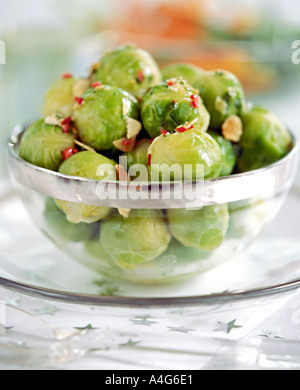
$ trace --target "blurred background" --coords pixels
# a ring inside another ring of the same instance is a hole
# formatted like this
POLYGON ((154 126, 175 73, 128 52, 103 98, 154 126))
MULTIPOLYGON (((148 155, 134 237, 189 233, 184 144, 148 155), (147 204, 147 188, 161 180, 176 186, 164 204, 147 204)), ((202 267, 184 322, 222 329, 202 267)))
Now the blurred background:
POLYGON ((102 53, 113 46, 123 43, 131 42, 151 52, 161 66, 176 61, 192 62, 206 69, 224 68, 233 71, 241 79, 250 100, 262 103, 270 108, 300 136, 300 64, 293 64, 292 59, 293 52, 292 43, 300 39, 300 2, 296 0, 262 0, 258 1, 208 0, 66 0, 0 0, 0 39, 6 45, 6 64, 0 65, 0 178, 7 179, 4 149, 5 141, 14 126, 19 123, 26 123, 41 116, 41 108, 44 95, 50 84, 64 72, 86 75, 91 64, 97 62, 102 53))

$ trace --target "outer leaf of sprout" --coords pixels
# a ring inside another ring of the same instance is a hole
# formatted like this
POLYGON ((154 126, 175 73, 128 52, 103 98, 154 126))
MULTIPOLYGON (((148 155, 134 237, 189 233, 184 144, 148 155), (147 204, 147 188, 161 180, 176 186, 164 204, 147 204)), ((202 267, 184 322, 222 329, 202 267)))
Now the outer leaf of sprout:
POLYGON ((34 165, 51 170, 57 171, 63 160, 62 152, 69 148, 74 148, 74 136, 71 134, 64 134, 60 127, 46 124, 43 118, 29 127, 25 132, 21 142, 19 153, 21 158, 34 165))

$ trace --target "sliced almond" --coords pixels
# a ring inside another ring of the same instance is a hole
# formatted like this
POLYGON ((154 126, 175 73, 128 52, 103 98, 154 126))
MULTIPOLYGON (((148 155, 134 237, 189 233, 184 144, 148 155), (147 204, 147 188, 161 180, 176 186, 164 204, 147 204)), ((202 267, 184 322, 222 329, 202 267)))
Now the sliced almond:
POLYGON ((131 209, 119 208, 118 210, 120 214, 121 215, 125 218, 127 219, 127 217, 128 219, 131 211, 131 209))
POLYGON ((73 97, 80 96, 90 87, 90 81, 86 79, 79 79, 75 84, 73 88, 73 97))
POLYGON ((126 118, 127 124, 127 138, 130 139, 134 138, 135 137, 139 134, 142 129, 142 123, 132 118, 128 118, 128 117, 126 118))
POLYGON ((45 118, 45 122, 46 124, 51 125, 62 127, 62 123, 64 119, 63 117, 58 114, 53 114, 45 118))
POLYGON ((128 174, 123 166, 119 164, 115 165, 115 167, 118 178, 118 180, 121 182, 130 182, 131 180, 128 174))
POLYGON ((135 149, 136 141, 136 137, 129 139, 125 137, 123 138, 122 138, 113 142, 113 144, 116 148, 124 153, 127 153, 133 151, 134 147, 135 149))
POLYGON ((91 147, 77 140, 75 140, 74 143, 81 147, 83 149, 88 150, 86 151, 96 152, 95 149, 94 149, 91 147))
POLYGON ((238 143, 241 139, 243 132, 243 127, 241 119, 237 116, 233 115, 228 118, 225 121, 222 126, 222 134, 224 138, 232 142, 238 143))

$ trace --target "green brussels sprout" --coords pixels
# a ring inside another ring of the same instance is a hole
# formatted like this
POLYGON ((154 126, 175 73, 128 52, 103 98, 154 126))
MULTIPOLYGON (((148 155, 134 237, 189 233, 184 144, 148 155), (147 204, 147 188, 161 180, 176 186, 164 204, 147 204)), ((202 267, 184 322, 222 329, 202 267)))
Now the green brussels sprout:
POLYGON ((216 132, 212 131, 209 131, 208 134, 217 141, 221 149, 223 156, 223 162, 222 169, 219 177, 223 177, 231 175, 236 165, 237 161, 237 154, 234 146, 231 141, 227 140, 222 136, 216 132))
POLYGON ((177 127, 186 126, 190 123, 197 129, 205 132, 208 128, 210 117, 200 97, 194 89, 182 79, 170 79, 159 84, 150 89, 145 95, 141 107, 141 117, 143 125, 150 137, 154 138, 160 135, 162 130, 169 132, 175 132, 177 127))
POLYGON ((171 209, 167 211, 167 216, 171 232, 176 239, 185 246, 189 247, 198 248, 209 251, 216 249, 222 244, 228 228, 229 220, 228 205, 222 205, 206 206, 199 210, 171 209))
MULTIPOLYGON (((59 168, 59 173, 66 175, 75 176, 89 179, 100 180, 116 180, 115 165, 117 164, 113 161, 97 153, 87 151, 83 151, 74 155, 65 161, 59 168)), ((110 208, 101 206, 87 205, 56 199, 56 203, 59 209, 63 210, 67 217, 67 220, 71 223, 77 224, 81 222, 89 223, 93 223, 101 220, 109 214, 111 210, 110 208)))
POLYGON ((243 129, 243 134, 240 143, 242 150, 242 154, 238 161, 239 169, 243 172, 261 168, 273 163, 286 156, 290 150, 292 140, 291 136, 284 125, 272 112, 260 106, 254 106, 242 115, 243 129))
POLYGON ((242 85, 235 75, 228 71, 220 70, 215 71, 211 71, 203 73, 203 80, 201 81, 202 87, 199 88, 200 96, 202 97, 204 104, 210 115, 210 129, 215 130, 219 130, 226 119, 233 115, 240 116, 245 108, 246 103, 244 91, 242 85))
POLYGON ((127 164, 128 168, 136 164, 141 164, 147 166, 148 160, 148 149, 151 143, 151 140, 146 138, 142 138, 144 139, 139 140, 136 145, 133 151, 131 152, 125 153, 123 156, 127 157, 127 164))
POLYGON ((169 65, 162 69, 162 75, 164 80, 175 78, 183 78, 189 84, 195 88, 199 91, 202 89, 203 81, 203 76, 206 71, 193 64, 187 63, 175 63, 170 65, 169 65))
POLYGON ((74 87, 77 81, 74 77, 70 77, 66 78, 62 77, 54 82, 46 94, 43 105, 42 112, 43 116, 46 117, 54 113, 60 114, 65 117, 73 116, 74 101, 74 97, 73 90, 74 92, 74 87))
POLYGON ((104 220, 101 225, 100 236, 100 244, 118 266, 125 269, 132 269, 141 264, 151 261, 163 253, 167 248, 171 239, 165 219, 164 214, 159 210, 131 210, 128 220, 123 218, 117 211, 104 220))
POLYGON ((155 61, 148 52, 133 45, 122 45, 110 51, 102 57, 99 69, 94 72, 93 79, 102 83, 118 87, 130 93, 140 100, 147 90, 151 87, 161 82, 161 73, 159 68, 155 61))
POLYGON ((19 151, 19 156, 31 164, 54 171, 57 171, 63 160, 63 153, 65 149, 74 148, 75 137, 71 134, 65 134, 60 126, 46 124, 43 118, 30 126, 25 132, 22 138, 19 151))
POLYGON ((99 228, 99 224, 84 224, 86 223, 73 224, 68 221, 64 212, 58 208, 53 198, 48 197, 45 203, 44 216, 47 226, 47 232, 49 229, 51 236, 55 241, 60 240, 68 242, 83 242, 90 239, 95 233, 99 228))
POLYGON ((174 180, 178 181, 181 178, 186 180, 207 179, 219 177, 223 164, 223 157, 221 149, 219 145, 208 133, 192 130, 188 130, 184 132, 162 135, 154 139, 148 150, 149 155, 148 158, 150 166, 151 177, 153 181, 160 180, 169 180, 165 175, 171 173, 170 180, 174 180), (205 172, 196 170, 199 165, 203 166, 205 172), (174 168, 174 174, 172 167, 174 168))
POLYGON ((256 236, 261 230, 265 225, 266 219, 269 213, 269 207, 267 203, 264 199, 257 198, 259 199, 254 199, 246 200, 230 203, 228 208, 230 218, 228 232, 228 237, 238 238, 247 237, 252 238, 256 236))
POLYGON ((74 111, 74 123, 79 133, 81 140, 94 148, 98 151, 109 151, 114 150, 113 142, 127 136, 128 126, 128 120, 131 119, 137 120, 139 115, 138 104, 135 97, 116 87, 108 86, 104 86, 96 88, 91 88, 84 92, 82 96, 83 100, 82 104, 74 111))

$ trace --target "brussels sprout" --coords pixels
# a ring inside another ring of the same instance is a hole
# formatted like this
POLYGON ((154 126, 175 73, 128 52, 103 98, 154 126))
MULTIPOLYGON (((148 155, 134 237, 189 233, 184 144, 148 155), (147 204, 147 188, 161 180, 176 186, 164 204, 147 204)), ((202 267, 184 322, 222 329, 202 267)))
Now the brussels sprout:
MULTIPOLYGON (((59 168, 59 173, 66 175, 76 176, 89 179, 100 180, 115 180, 116 176, 115 169, 115 162, 97 153, 87 151, 83 151, 74 155, 65 161, 59 168)), ((99 221, 107 216, 111 212, 110 208, 101 206, 87 205, 56 199, 57 206, 66 214, 67 218, 70 223, 78 223, 82 222, 89 223, 93 223, 99 221)))
POLYGON ((137 121, 139 113, 137 101, 133 96, 118 88, 110 86, 103 86, 101 87, 88 89, 82 96, 83 100, 74 113, 74 122, 82 141, 99 151, 109 151, 114 150, 113 142, 127 136, 128 126, 128 120, 131 118, 137 121))
POLYGON ((57 171, 63 160, 63 151, 69 148, 74 148, 74 136, 71 134, 67 134, 63 133, 62 128, 58 126, 46 124, 43 118, 30 126, 25 132, 22 138, 19 153, 20 157, 32 164, 44 168, 55 171, 57 171))
POLYGON ((151 140, 146 138, 142 138, 144 139, 139 140, 136 146, 132 152, 126 153, 123 156, 127 157, 127 162, 128 168, 136 164, 141 164, 147 166, 148 160, 148 149, 151 143, 151 140))
POLYGON ((159 84, 150 89, 144 96, 141 108, 141 115, 143 126, 152 139, 160 135, 162 130, 170 132, 175 132, 176 128, 192 123, 195 128, 202 131, 206 131, 208 127, 210 118, 208 113, 201 99, 195 90, 187 82, 182 79, 170 79, 159 84))
POLYGON ((141 99, 146 91, 151 87, 161 82, 161 73, 158 66, 152 57, 148 52, 133 45, 123 45, 112 50, 102 57, 99 69, 93 74, 93 79, 102 83, 118 87, 130 93, 139 99, 141 99))
POLYGON ((233 145, 230 141, 225 139, 224 137, 213 131, 209 131, 208 134, 217 141, 221 149, 223 156, 223 162, 222 169, 220 175, 222 177, 228 176, 231 175, 236 165, 237 161, 237 155, 235 149, 233 145))
POLYGON ((54 113, 58 113, 65 117, 72 116, 73 112, 74 102, 74 96, 73 91, 77 80, 73 77, 64 78, 62 77, 54 82, 48 91, 44 99, 42 111, 43 116, 46 117, 54 113))
POLYGON ((82 242, 90 239, 95 233, 95 231, 99 230, 99 224, 84 224, 86 223, 73 224, 68 221, 64 212, 58 208, 53 198, 47 198, 45 204, 44 215, 47 225, 47 230, 49 229, 51 235, 56 240, 63 240, 67 242, 82 242))
POLYGON ((199 210, 188 210, 182 209, 178 210, 174 209, 167 210, 167 216, 171 232, 176 239, 184 245, 188 247, 199 248, 203 250, 213 250, 219 247, 222 243, 228 228, 229 220, 228 205, 215 205, 213 206, 206 206, 199 210))
POLYGON ((244 91, 242 85, 235 75, 230 72, 221 70, 211 71, 203 73, 202 87, 200 87, 200 96, 202 97, 204 104, 210 115, 210 129, 219 130, 226 119, 233 115, 240 116, 245 108, 246 103, 244 91))
POLYGON ((291 136, 284 125, 272 112, 260 106, 253 106, 250 110, 244 113, 242 117, 243 125, 243 134, 240 144, 243 150, 240 158, 238 162, 239 167, 242 172, 258 169, 264 167, 277 161, 286 156, 290 150, 292 140, 291 136))
POLYGON ((152 180, 169 180, 165 176, 167 169, 171 174, 170 180, 179 180, 181 178, 187 180, 206 179, 219 177, 223 163, 223 156, 219 144, 207 133, 192 130, 188 130, 184 132, 162 135, 156 138, 152 143, 148 150, 149 154, 148 158, 149 160, 152 180), (204 172, 196 169, 201 165, 204 169, 204 172), (172 165, 175 171, 179 170, 176 174, 172 172, 172 165), (177 174, 179 177, 175 177, 177 174))
POLYGON ((129 218, 125 220, 117 211, 102 222, 100 233, 100 244, 118 266, 127 269, 133 269, 140 264, 151 261, 164 252, 167 248, 171 238, 163 213, 159 210, 131 210, 129 218))
POLYGON ((189 84, 195 88, 199 91, 202 89, 203 81, 203 76, 205 71, 199 67, 193 64, 185 63, 177 63, 166 66, 162 71, 162 75, 164 80, 175 78, 183 78, 189 84))
POLYGON ((262 227, 265 227, 266 219, 269 213, 269 207, 266 201, 262 199, 249 199, 251 200, 246 200, 235 202, 229 204, 229 211, 230 219, 228 231, 228 236, 236 238, 248 237, 250 239, 256 236, 257 233, 261 231, 262 227))

